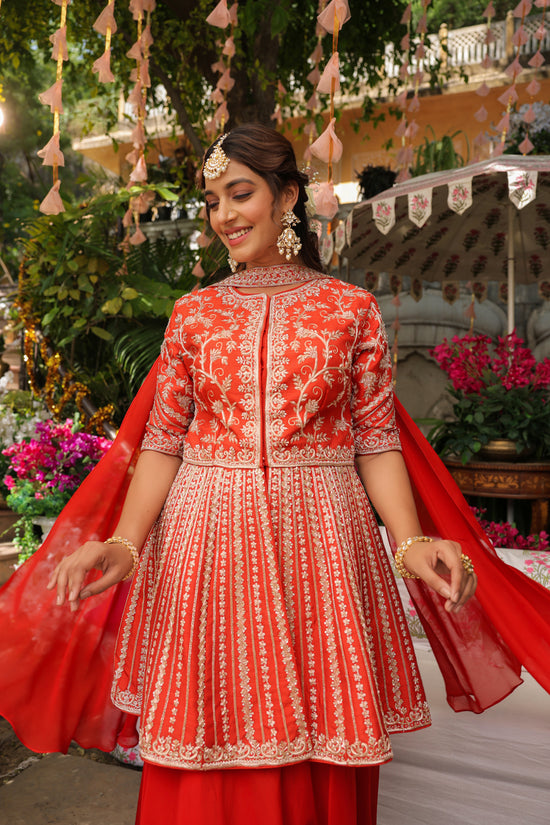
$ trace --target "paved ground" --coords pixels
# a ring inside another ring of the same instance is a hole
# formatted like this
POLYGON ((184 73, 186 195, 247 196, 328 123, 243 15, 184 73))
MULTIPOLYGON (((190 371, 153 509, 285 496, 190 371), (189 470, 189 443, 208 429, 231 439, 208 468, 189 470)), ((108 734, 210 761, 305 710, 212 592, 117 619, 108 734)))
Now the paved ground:
POLYGON ((134 825, 141 773, 134 769, 123 766, 99 752, 85 751, 75 747, 67 755, 59 754, 37 755, 26 749, 16 739, 6 721, 0 720, 0 825, 134 825))

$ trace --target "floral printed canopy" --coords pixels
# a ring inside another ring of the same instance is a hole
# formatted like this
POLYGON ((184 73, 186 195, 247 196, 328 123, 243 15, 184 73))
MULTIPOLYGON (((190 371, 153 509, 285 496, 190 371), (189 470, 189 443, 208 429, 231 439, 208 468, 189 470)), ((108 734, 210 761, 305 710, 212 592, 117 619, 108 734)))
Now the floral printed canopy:
POLYGON ((355 206, 348 217, 345 228, 335 239, 336 249, 355 268, 364 267, 366 272, 387 272, 396 277, 409 275, 421 293, 421 280, 441 282, 452 293, 453 281, 469 281, 474 284, 491 280, 508 281, 509 325, 513 326, 513 304, 514 282, 538 283, 541 296, 550 297, 550 156, 523 157, 510 155, 456 169, 413 178, 355 206))

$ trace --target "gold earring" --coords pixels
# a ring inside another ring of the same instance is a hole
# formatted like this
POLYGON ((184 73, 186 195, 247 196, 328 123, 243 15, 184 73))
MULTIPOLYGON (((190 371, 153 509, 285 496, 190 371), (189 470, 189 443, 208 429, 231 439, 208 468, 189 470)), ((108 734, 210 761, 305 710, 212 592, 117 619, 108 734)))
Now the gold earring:
POLYGON ((301 221, 290 208, 282 216, 281 220, 283 229, 277 240, 277 247, 280 255, 284 256, 288 262, 292 255, 297 256, 302 246, 302 244, 297 234, 292 227, 301 221))
POLYGON ((229 253, 228 256, 228 263, 232 273, 236 272, 239 265, 239 264, 229 253))

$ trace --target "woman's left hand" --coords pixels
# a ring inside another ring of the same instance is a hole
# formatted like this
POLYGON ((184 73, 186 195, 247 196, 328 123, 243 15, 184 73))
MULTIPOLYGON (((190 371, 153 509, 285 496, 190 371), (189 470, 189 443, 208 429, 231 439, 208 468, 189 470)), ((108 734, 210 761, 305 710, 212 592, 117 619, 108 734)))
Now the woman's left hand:
POLYGON ((462 553, 461 545, 457 542, 449 540, 435 540, 431 542, 418 542, 412 543, 405 553, 403 560, 407 570, 424 581, 429 586, 446 599, 445 609, 450 612, 457 612, 474 594, 477 584, 477 575, 473 572, 469 572, 464 568, 461 557, 462 553))

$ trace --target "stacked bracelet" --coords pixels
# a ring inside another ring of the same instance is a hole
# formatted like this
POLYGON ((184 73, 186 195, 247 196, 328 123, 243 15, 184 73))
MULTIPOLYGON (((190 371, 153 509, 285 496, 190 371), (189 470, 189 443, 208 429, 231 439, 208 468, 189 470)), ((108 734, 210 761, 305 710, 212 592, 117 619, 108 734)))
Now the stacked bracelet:
POLYGON ((131 554, 133 563, 132 567, 125 577, 121 580, 124 581, 133 576, 139 564, 139 553, 136 546, 130 541, 124 538, 116 536, 108 538, 105 542, 105 544, 120 544, 126 547, 131 554))
POLYGON ((404 559, 405 554, 412 544, 418 542, 431 542, 434 540, 430 537, 424 536, 413 536, 415 537, 410 537, 403 541, 401 543, 397 548, 394 561, 397 572, 404 578, 419 578, 419 577, 409 572, 405 566, 404 559))

